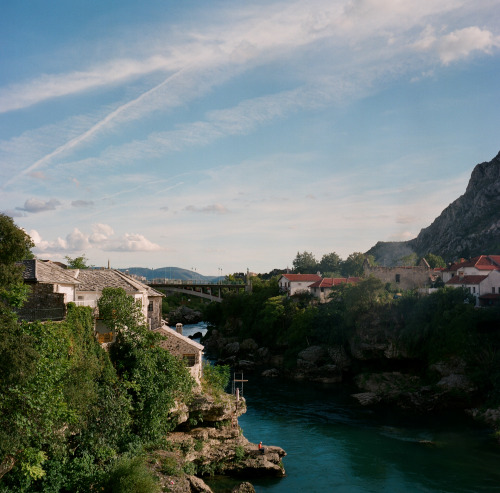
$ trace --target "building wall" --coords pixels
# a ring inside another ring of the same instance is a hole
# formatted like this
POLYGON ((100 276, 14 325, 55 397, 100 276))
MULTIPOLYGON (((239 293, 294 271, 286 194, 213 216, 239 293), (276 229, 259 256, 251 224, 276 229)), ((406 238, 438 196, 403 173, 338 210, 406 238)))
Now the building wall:
POLYGON ((59 284, 55 285, 55 292, 64 294, 64 302, 67 303, 75 301, 75 286, 73 285, 68 285, 59 284))
POLYGON ((429 283, 429 278, 432 271, 427 266, 404 267, 392 267, 370 266, 365 265, 364 270, 365 276, 371 275, 379 279, 385 283, 391 283, 394 287, 402 290, 406 290, 418 288, 422 288, 429 283))
POLYGON ((480 295, 487 294, 500 294, 500 271, 491 271, 487 278, 482 281, 480 285, 481 291, 480 295))
POLYGON ((147 310, 147 314, 148 323, 151 329, 154 330, 162 326, 162 297, 158 296, 152 297, 150 296, 147 310), (152 303, 152 310, 149 309, 149 304, 152 303))
POLYGON ((26 321, 47 320, 63 320, 66 314, 66 309, 64 301, 65 293, 58 293, 54 292, 54 284, 30 284, 32 291, 28 299, 23 306, 18 311, 19 318, 26 321))
POLYGON ((199 383, 201 379, 202 361, 202 351, 188 342, 183 340, 183 339, 172 334, 167 334, 163 331, 161 331, 161 335, 166 335, 167 339, 163 341, 161 341, 160 346, 165 349, 178 358, 182 359, 184 355, 194 355, 195 359, 194 366, 189 368, 192 376, 199 383))

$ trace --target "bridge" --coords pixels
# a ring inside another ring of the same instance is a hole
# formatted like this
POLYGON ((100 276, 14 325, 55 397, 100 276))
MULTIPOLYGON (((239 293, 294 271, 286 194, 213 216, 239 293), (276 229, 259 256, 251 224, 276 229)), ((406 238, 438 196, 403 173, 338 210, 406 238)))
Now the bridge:
POLYGON ((223 293, 232 292, 237 293, 248 291, 252 288, 247 284, 227 283, 212 283, 204 281, 194 280, 155 279, 147 282, 147 285, 155 289, 160 289, 167 292, 187 294, 191 296, 195 296, 217 302, 221 302, 223 298, 223 293))

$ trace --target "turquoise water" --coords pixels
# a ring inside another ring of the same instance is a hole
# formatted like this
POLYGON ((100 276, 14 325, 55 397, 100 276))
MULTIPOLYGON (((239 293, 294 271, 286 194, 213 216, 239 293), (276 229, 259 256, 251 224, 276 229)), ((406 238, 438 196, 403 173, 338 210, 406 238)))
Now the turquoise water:
MULTIPOLYGON (((382 493, 465 493, 500 492, 500 445, 493 439, 491 430, 478 425, 460 412, 430 417, 385 410, 374 411, 361 406, 349 395, 355 391, 343 385, 324 385, 289 381, 281 379, 264 379, 248 372, 243 392, 249 410, 238 420, 245 436, 250 442, 281 446, 288 454, 283 460, 287 475, 280 479, 251 479, 257 492, 288 493, 382 493)), ((208 483, 217 492, 230 491, 235 482, 216 478, 208 483)), ((185 327, 185 335, 199 331, 205 332, 204 323, 185 327)))
POLYGON ((343 387, 291 382, 278 379, 269 380, 247 375, 249 380, 244 389, 249 411, 239 419, 244 434, 250 441, 281 446, 288 454, 283 460, 287 475, 284 479, 252 480, 257 492, 345 492, 500 492, 500 447, 491 436, 491 431, 478 426, 460 414, 437 417, 412 417, 395 412, 376 412, 360 407, 343 387))

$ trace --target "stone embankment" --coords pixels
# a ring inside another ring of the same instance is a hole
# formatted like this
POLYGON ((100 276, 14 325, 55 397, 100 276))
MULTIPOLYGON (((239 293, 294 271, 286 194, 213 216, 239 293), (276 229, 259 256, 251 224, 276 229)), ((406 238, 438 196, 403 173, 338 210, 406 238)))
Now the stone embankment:
POLYGON ((164 491, 183 493, 212 491, 203 479, 214 474, 230 476, 241 481, 233 491, 246 492, 256 491, 248 481, 252 478, 265 476, 282 477, 286 474, 281 459, 287 454, 281 447, 265 445, 263 452, 258 449, 258 445, 249 442, 243 435, 241 429, 238 425, 237 418, 246 411, 246 401, 241 397, 238 401, 233 395, 221 394, 214 396, 199 392, 189 406, 182 406, 174 410, 172 416, 178 423, 176 430, 168 435, 168 445, 165 449, 155 451, 151 456, 151 466, 159 478, 164 491))
POLYGON ((358 330, 345 346, 310 346, 299 353, 293 369, 283 370, 283 357, 272 353, 268 348, 260 347, 250 338, 239 343, 235 338, 225 338, 218 330, 213 330, 204 343, 207 351, 219 357, 219 362, 244 371, 256 371, 265 377, 283 376, 295 379, 323 383, 337 383, 346 381, 357 386, 360 391, 352 395, 362 406, 392 406, 415 412, 436 412, 461 409, 468 414, 496 430, 500 431, 500 408, 485 408, 480 395, 470 376, 471 370, 461 358, 454 357, 423 368, 410 359, 400 343, 382 330, 358 330))

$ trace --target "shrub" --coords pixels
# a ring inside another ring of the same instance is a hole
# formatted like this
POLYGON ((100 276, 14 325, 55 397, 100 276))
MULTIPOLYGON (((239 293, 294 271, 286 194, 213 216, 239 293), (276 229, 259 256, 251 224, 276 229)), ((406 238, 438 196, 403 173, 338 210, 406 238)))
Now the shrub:
POLYGON ((161 490, 158 482, 146 465, 144 461, 141 457, 136 457, 131 459, 127 458, 122 459, 115 463, 109 472, 109 475, 103 486, 103 491, 107 493, 159 493, 161 490))

